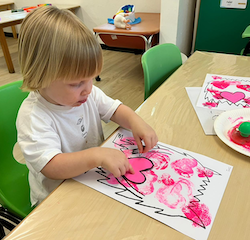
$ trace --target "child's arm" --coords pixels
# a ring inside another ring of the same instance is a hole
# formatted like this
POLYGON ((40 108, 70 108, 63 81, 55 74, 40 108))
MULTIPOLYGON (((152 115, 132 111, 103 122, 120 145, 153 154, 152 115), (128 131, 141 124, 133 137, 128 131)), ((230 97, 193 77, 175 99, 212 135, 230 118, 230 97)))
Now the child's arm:
POLYGON ((148 151, 155 146, 158 140, 157 136, 154 130, 130 108, 124 105, 120 105, 115 112, 111 118, 111 120, 115 122, 121 126, 128 129, 131 129, 136 142, 140 153, 144 153, 148 151), (142 144, 141 140, 143 140, 145 144, 145 149, 142 144))
POLYGON ((75 177, 93 168, 100 166, 109 171, 116 177, 119 177, 127 172, 134 173, 133 169, 124 153, 116 149, 107 148, 99 147, 94 147, 96 148, 91 148, 77 152, 69 153, 62 153, 55 156, 51 159, 41 171, 42 174, 51 179, 66 179, 70 178, 75 177))

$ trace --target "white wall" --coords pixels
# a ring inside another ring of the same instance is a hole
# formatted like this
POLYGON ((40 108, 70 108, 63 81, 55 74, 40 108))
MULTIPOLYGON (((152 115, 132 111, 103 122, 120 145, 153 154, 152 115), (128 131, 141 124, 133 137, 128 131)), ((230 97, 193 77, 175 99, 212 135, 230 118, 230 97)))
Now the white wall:
POLYGON ((194 20, 196 0, 161 0, 161 18, 160 39, 160 43, 164 43, 168 42, 176 44, 184 54, 189 55, 191 51, 192 40, 194 24, 194 20))
MULTIPOLYGON (((79 5, 82 7, 76 11, 76 15, 82 20, 85 25, 91 29, 102 24, 107 22, 107 18, 112 18, 113 16, 122 5, 131 4, 135 6, 135 11, 140 12, 160 12, 161 0, 143 0, 145 1, 139 0, 129 0, 131 1, 123 0, 70 0, 72 1, 64 0, 54 0, 52 1, 45 1, 45 3, 64 4, 74 4, 79 5)), ((38 4, 43 3, 43 1, 29 0, 15 0, 15 8, 21 8, 25 6, 34 6, 38 4)))
MULTIPOLYGON (((85 25, 91 29, 102 24, 107 22, 107 18, 112 18, 113 16, 121 6, 128 4, 135 5, 135 12, 155 12, 161 13, 160 40, 160 43, 170 42, 175 44, 179 47, 181 51, 187 55, 189 55, 191 48, 195 4, 196 0, 130 0, 129 2, 126 0, 71 0, 70 2, 65 0, 58 0, 48 1, 46 0, 45 3, 64 4, 72 4, 79 5, 82 7, 76 11, 76 15, 82 20, 85 25)), ((15 0, 15 8, 21 8, 27 6, 33 6, 44 2, 43 1, 35 0, 15 0)), ((6 31, 11 32, 11 28, 4 30, 6 31)))

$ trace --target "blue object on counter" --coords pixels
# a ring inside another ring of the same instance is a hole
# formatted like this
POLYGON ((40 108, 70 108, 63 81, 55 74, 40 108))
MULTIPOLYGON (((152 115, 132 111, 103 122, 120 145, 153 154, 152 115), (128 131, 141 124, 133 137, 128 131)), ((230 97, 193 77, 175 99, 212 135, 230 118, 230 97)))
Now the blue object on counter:
MULTIPOLYGON (((128 22, 128 24, 132 25, 137 24, 141 22, 141 18, 139 17, 137 18, 136 18, 134 22, 128 22)), ((113 24, 114 24, 114 19, 110 18, 108 18, 108 23, 113 24)))

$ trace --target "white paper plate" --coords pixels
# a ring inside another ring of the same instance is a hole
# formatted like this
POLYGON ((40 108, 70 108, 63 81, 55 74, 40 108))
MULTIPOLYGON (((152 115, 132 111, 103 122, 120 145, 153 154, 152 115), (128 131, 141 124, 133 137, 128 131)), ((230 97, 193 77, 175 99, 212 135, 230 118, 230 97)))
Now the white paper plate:
POLYGON ((249 107, 244 109, 238 109, 224 112, 219 115, 216 119, 214 123, 214 129, 217 135, 222 141, 233 149, 245 155, 250 156, 250 150, 247 149, 242 146, 238 145, 231 141, 228 135, 228 132, 231 128, 244 121, 250 121, 250 111, 249 107))

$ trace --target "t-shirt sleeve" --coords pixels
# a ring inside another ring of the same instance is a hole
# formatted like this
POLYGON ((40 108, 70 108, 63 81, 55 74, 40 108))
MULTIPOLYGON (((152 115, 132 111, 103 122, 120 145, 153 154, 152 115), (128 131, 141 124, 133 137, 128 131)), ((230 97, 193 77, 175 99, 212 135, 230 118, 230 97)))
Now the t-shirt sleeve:
POLYGON ((36 172, 40 172, 45 166, 53 157, 61 152, 61 143, 60 138, 57 133, 53 124, 45 114, 41 113, 36 114, 32 113, 32 115, 28 118, 23 117, 23 115, 28 113, 22 108, 19 112, 17 120, 18 142, 22 150, 24 156, 28 165, 30 165, 36 172))
POLYGON ((122 103, 122 102, 116 99, 116 100, 113 99, 108 96, 100 89, 95 86, 93 86, 92 93, 92 95, 97 106, 100 116, 100 117, 103 121, 107 123, 113 115, 116 110, 122 103))

